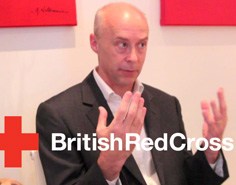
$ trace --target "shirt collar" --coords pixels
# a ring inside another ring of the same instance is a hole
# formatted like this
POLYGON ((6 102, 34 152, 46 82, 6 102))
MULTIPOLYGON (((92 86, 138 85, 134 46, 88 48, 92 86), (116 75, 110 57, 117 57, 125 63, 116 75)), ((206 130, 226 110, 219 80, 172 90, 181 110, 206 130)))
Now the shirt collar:
MULTIPOLYGON (((113 95, 117 95, 106 82, 102 79, 98 73, 97 74, 96 67, 93 71, 93 75, 98 86, 102 92, 106 100, 110 100, 108 99, 113 95)), ((139 91, 141 93, 143 92, 144 88, 143 84, 137 79, 135 82, 133 90, 133 92, 135 92, 139 91)))

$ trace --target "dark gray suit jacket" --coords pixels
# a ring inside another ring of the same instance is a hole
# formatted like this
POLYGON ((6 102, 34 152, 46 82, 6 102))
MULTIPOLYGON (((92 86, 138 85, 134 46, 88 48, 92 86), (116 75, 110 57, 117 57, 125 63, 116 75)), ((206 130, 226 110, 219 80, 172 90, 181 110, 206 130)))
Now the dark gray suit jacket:
MULTIPOLYGON (((37 116, 37 129, 40 139, 40 148, 39 152, 45 175, 47 184, 52 185, 107 185, 100 169, 96 162, 99 155, 99 151, 87 151, 83 150, 83 145, 81 151, 76 151, 76 142, 73 146, 72 151, 51 152, 51 133, 63 133, 70 138, 77 137, 77 133, 88 134, 92 137, 92 133, 96 133, 96 129, 99 112, 98 111, 98 106, 104 106, 108 112, 108 124, 112 121, 113 117, 111 112, 103 95, 97 85, 91 72, 85 80, 81 83, 72 87, 65 91, 41 104, 38 109, 37 116)), ((224 178, 217 176, 208 164, 203 152, 197 152, 194 156, 189 152, 185 150, 177 152, 169 148, 168 151, 161 152, 154 149, 151 151, 154 163, 161 185, 217 185, 222 183, 228 176, 226 161, 224 161, 224 178)), ((147 114, 145 120, 145 128, 148 136, 154 140, 158 137, 163 137, 163 133, 168 133, 168 137, 177 132, 185 134, 179 102, 176 98, 145 84, 145 88, 142 95, 145 100, 145 105, 147 108, 147 114)), ((130 156, 122 169, 120 176, 123 185, 146 185, 144 180, 133 157, 134 156, 130 156)), ((179 139, 175 140, 177 145, 186 142, 179 139)))

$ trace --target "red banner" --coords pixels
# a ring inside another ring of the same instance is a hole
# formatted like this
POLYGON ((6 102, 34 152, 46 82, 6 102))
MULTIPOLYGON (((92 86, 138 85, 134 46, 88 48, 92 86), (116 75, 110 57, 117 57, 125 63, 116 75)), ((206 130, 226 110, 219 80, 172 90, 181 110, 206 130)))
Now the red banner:
POLYGON ((76 17, 76 11, 75 0, 0 0, 0 27, 6 27, 29 26, 71 26, 77 24, 76 17))
POLYGON ((161 25, 236 25, 236 0, 161 0, 161 25))

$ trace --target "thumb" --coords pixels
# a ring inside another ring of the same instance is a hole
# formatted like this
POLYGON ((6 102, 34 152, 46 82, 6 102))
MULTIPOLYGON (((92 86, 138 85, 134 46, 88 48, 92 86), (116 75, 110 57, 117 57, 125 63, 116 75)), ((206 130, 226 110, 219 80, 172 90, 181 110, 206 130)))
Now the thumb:
POLYGON ((107 112, 105 108, 101 106, 97 109, 99 109, 99 115, 98 119, 97 130, 98 130, 102 129, 106 127, 107 119, 107 112))

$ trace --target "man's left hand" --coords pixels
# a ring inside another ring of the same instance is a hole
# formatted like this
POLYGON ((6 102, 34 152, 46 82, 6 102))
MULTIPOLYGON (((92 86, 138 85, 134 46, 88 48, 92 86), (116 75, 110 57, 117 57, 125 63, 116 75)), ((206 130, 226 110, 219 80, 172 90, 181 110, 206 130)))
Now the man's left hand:
MULTIPOLYGON (((227 124, 227 119, 228 121, 227 114, 227 108, 225 99, 224 95, 224 91, 223 88, 219 88, 218 93, 217 91, 219 106, 214 100, 209 103, 206 101, 202 101, 201 104, 202 114, 204 119, 203 128, 203 137, 210 141, 211 138, 218 138, 222 141, 224 131, 227 124)), ((218 157, 219 153, 219 151, 212 151, 209 147, 205 152, 206 157, 209 163, 215 163, 218 157)))

